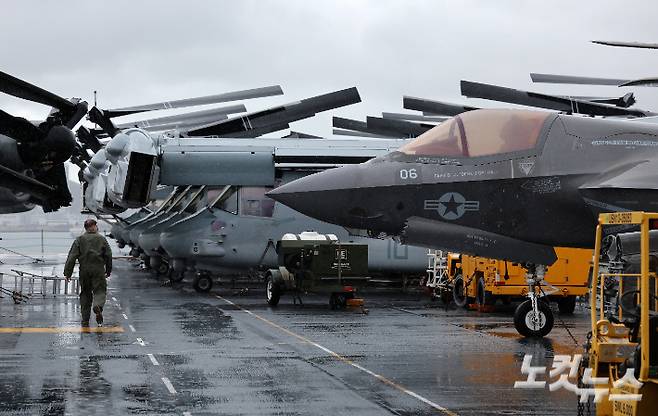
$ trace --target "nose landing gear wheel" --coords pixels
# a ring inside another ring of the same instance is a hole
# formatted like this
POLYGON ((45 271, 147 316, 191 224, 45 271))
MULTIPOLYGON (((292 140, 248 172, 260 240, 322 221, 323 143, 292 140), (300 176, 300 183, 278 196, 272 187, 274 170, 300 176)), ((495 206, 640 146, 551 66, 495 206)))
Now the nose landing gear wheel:
POLYGON ((281 294, 281 290, 278 284, 274 283, 272 277, 269 277, 267 281, 266 293, 267 299, 267 303, 271 306, 277 306, 279 302, 281 294))
POLYGON ((514 321, 515 327, 520 334, 526 337, 543 337, 549 333, 552 329, 554 321, 553 313, 547 303, 537 300, 537 311, 533 311, 532 300, 526 300, 517 307, 514 316, 514 321))
POLYGON ((210 291, 212 287, 213 283, 212 279, 210 275, 205 273, 197 275, 193 283, 193 288, 198 292, 205 293, 210 291))

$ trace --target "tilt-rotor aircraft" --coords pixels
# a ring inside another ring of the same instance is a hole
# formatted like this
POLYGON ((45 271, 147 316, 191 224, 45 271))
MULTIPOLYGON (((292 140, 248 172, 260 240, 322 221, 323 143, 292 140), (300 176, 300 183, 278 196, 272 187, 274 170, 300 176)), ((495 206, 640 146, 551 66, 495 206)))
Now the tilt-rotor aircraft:
POLYGON ((13 96, 53 107, 45 121, 32 122, 0 110, 0 213, 24 212, 32 209, 36 205, 41 205, 45 212, 54 211, 61 207, 70 205, 72 199, 69 190, 64 164, 79 148, 72 130, 87 114, 87 103, 78 99, 67 100, 55 94, 16 78, 0 71, 0 91, 13 96))
MULTIPOLYGON (((641 122, 641 118, 652 113, 585 101, 577 102, 580 112, 617 117, 636 117, 632 120, 586 117, 554 112, 506 109, 481 109, 463 112, 433 128, 395 151, 363 163, 329 170, 299 179, 270 191, 267 195, 306 215, 345 227, 368 230, 372 235, 397 235, 405 243, 518 262, 526 265, 532 307, 524 319, 531 335, 546 336, 552 325, 551 309, 537 298, 546 268, 557 260, 553 246, 592 248, 598 213, 657 209, 658 126, 641 122)), ((559 110, 562 105, 575 105, 557 98, 512 89, 462 81, 462 93, 468 96, 542 107, 547 103, 559 110)))

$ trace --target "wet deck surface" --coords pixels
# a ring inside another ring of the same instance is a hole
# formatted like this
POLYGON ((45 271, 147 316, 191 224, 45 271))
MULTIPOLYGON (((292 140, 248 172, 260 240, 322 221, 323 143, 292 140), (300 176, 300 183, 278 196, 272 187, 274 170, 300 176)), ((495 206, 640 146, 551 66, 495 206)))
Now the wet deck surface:
POLYGON ((590 322, 585 310, 577 309, 575 316, 558 318, 552 334, 544 340, 530 340, 519 337, 513 328, 511 312, 486 314, 443 308, 418 295, 372 293, 366 299, 369 315, 348 311, 330 311, 325 296, 306 296, 304 308, 293 306, 291 297, 283 297, 277 309, 266 307, 262 290, 240 295, 235 290, 219 287, 209 294, 197 294, 186 283, 166 288, 147 272, 136 270, 128 261, 115 261, 115 272, 110 282, 103 331, 79 332, 79 307, 76 298, 35 298, 25 305, 14 305, 9 298, 0 298, 0 371, 0 415, 185 414, 268 415, 426 415, 435 414, 478 415, 485 414, 570 415, 576 412, 576 398, 572 393, 513 389, 514 380, 526 380, 519 370, 525 353, 534 354, 533 365, 551 365, 553 354, 570 354, 581 351, 568 332, 582 345, 590 322))

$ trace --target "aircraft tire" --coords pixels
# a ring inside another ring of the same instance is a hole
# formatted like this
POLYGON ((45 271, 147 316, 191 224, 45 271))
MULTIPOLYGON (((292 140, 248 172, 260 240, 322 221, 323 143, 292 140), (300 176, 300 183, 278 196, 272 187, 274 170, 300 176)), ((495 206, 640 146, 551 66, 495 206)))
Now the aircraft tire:
POLYGON ((163 262, 161 262, 158 266, 156 270, 158 275, 167 275, 169 270, 169 267, 167 263, 163 262))
POLYGON ((576 296, 569 296, 562 298, 558 299, 557 303, 560 314, 565 315, 571 315, 574 313, 576 304, 576 296))
POLYGON ((213 281, 211 275, 206 273, 198 274, 195 278, 193 284, 193 288, 198 292, 202 293, 206 293, 210 291, 213 285, 213 281))
POLYGON ((453 299, 455 303, 458 307, 468 308, 468 296, 466 295, 466 291, 464 285, 464 280, 462 274, 458 273, 453 280, 453 285, 452 289, 453 299))
POLYGON ((526 300, 518 306, 514 314, 514 321, 515 327, 520 334, 526 337, 543 337, 550 333, 553 327, 554 319, 553 314, 548 304, 538 299, 538 306, 540 317, 540 327, 536 329, 531 327, 532 319, 532 304, 531 300, 526 300))
POLYGON ((266 293, 267 301, 268 305, 273 306, 277 306, 279 302, 281 294, 281 290, 279 285, 274 282, 272 276, 268 276, 267 281, 266 293))

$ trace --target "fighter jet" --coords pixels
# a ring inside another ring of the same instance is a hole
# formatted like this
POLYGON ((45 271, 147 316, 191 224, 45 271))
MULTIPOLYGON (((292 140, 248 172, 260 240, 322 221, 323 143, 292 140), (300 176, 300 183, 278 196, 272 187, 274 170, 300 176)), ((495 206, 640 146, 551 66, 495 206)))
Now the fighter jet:
POLYGON ((546 335, 545 314, 538 310, 534 294, 546 268, 557 259, 552 246, 592 248, 598 213, 658 209, 658 191, 655 179, 658 166, 658 126, 636 120, 603 119, 543 111, 501 109, 480 110, 460 114, 430 130, 397 150, 364 163, 330 170, 305 177, 270 191, 268 196, 314 218, 347 227, 367 230, 373 235, 397 235, 405 243, 518 262, 527 264, 533 315, 528 318, 535 335, 546 335))

